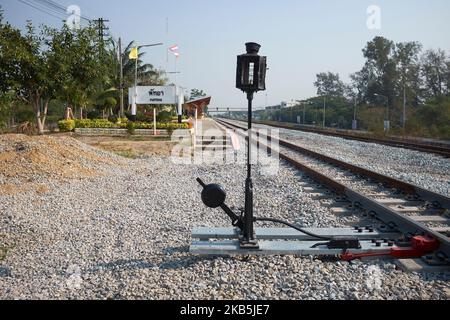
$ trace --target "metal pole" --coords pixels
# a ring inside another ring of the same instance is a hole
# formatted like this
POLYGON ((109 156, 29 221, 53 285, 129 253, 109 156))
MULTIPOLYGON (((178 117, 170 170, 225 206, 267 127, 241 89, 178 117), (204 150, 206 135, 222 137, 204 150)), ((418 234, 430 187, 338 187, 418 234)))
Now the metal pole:
POLYGON ((389 131, 390 129, 390 120, 388 119, 390 119, 389 115, 390 117, 389 110, 390 112, 389 107, 389 98, 390 97, 386 96, 386 102, 387 114, 387 118, 386 123, 387 123, 386 127, 386 131, 389 131))
POLYGON ((121 38, 119 38, 119 49, 120 69, 120 117, 123 118, 124 118, 124 93, 123 74, 123 62, 122 43, 121 38))
POLYGON ((387 113, 387 121, 389 121, 390 117, 388 116, 390 116, 389 112, 390 114, 389 105, 389 99, 390 98, 386 97, 386 101, 387 113))
POLYGON ((175 57, 175 86, 177 86, 177 63, 178 57, 175 57))
POLYGON ((198 130, 198 108, 196 105, 195 110, 195 131, 197 134, 198 130))
POLYGON ((407 128, 406 127, 406 87, 404 83, 403 94, 404 92, 403 103, 403 129, 407 128))
POLYGON ((250 245, 254 242, 253 213, 253 184, 251 175, 252 165, 251 163, 252 159, 251 148, 252 150, 252 108, 253 92, 247 92, 248 104, 248 137, 247 150, 248 154, 247 159, 247 175, 245 191, 245 199, 244 228, 244 243, 250 245))
POLYGON ((138 63, 138 59, 135 59, 135 81, 134 96, 132 108, 132 121, 134 121, 136 120, 137 110, 137 81, 138 63))
POLYGON ((307 124, 306 123, 306 103, 303 103, 303 125, 307 124))
POLYGON ((324 106, 323 121, 323 126, 325 129, 326 123, 326 97, 324 97, 324 106))

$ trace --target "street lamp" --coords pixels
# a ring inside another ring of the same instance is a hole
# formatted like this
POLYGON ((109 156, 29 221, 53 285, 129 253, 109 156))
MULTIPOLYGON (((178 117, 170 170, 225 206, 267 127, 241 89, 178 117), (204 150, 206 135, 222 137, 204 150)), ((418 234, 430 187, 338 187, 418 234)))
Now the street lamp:
POLYGON ((385 132, 388 132, 390 129, 389 111, 389 98, 390 97, 379 94, 373 94, 378 97, 385 98, 386 100, 386 120, 384 122, 384 128, 385 132))

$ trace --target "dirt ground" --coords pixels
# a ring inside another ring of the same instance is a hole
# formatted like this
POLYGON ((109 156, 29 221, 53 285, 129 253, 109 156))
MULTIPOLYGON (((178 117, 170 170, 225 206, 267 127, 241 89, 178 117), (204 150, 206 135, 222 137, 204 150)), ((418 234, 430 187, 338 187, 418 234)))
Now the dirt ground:
POLYGON ((50 178, 63 179, 79 179, 101 175, 108 166, 117 166, 128 162, 127 158, 133 159, 145 156, 170 156, 175 143, 171 142, 169 137, 98 137, 78 136, 70 134, 56 134, 45 136, 30 136, 14 134, 0 136, 0 195, 12 195, 32 190, 40 194, 46 193, 49 189, 43 181, 50 178))
POLYGON ((170 156, 174 145, 169 138, 159 137, 161 138, 141 138, 135 137, 129 138, 123 137, 79 136, 73 136, 78 140, 91 146, 115 153, 124 157, 131 158, 136 158, 144 156, 170 156))
POLYGON ((31 136, 16 134, 0 135, 0 194, 14 194, 32 189, 39 193, 44 193, 48 190, 45 181, 49 179, 65 180, 86 178, 103 175, 107 168, 124 164, 128 160, 107 153, 97 148, 93 148, 67 135, 31 136))

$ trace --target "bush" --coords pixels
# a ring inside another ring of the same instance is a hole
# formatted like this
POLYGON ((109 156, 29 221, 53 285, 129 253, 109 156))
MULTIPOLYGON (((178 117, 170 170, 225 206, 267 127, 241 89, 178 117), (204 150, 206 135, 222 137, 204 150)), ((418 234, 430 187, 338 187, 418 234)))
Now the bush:
POLYGON ((161 111, 157 116, 158 123, 159 122, 167 123, 172 121, 172 116, 171 112, 165 111, 161 111))
POLYGON ((73 120, 63 120, 58 122, 58 125, 60 132, 70 132, 74 130, 75 128, 75 121, 73 120))
MULTIPOLYGON (((94 120, 88 120, 71 120, 74 124, 74 128, 118 128, 127 129, 130 134, 134 134, 136 129, 153 129, 155 125, 151 122, 132 122, 127 120, 121 119, 119 123, 114 123, 107 120, 100 119, 94 120)), ((157 123, 157 130, 168 130, 169 134, 178 129, 189 129, 189 124, 187 123, 177 124, 179 123, 157 123)))
POLYGON ((115 124, 107 120, 103 119, 96 119, 94 120, 85 119, 81 120, 75 120, 75 127, 78 128, 112 128, 116 125, 115 124))
POLYGON ((87 118, 92 119, 96 119, 101 117, 101 112, 97 110, 92 110, 87 113, 87 118))
POLYGON ((118 121, 118 117, 116 115, 112 115, 108 117, 108 121, 114 123, 115 125, 118 121))

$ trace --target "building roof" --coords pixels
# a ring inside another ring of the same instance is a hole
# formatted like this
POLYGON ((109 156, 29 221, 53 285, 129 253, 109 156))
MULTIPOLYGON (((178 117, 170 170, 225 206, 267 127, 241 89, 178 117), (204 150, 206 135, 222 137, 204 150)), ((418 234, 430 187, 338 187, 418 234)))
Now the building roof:
POLYGON ((202 97, 189 101, 184 104, 188 105, 192 105, 196 106, 203 105, 209 105, 211 101, 211 96, 205 96, 207 97, 202 97))

